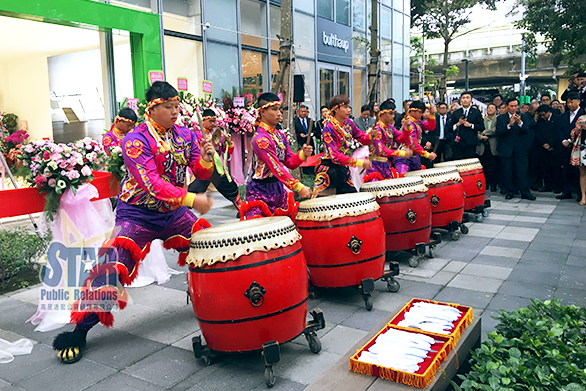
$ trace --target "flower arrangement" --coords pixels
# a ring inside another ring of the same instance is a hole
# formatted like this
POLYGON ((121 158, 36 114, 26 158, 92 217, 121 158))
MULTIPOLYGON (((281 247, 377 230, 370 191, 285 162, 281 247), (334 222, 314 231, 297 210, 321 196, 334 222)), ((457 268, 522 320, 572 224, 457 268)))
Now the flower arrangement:
POLYGON ((122 181, 122 180, 126 174, 126 169, 122 153, 122 149, 120 146, 116 146, 110 149, 110 155, 108 159, 107 170, 109 172, 119 180, 117 181, 122 181))
POLYGON ((223 107, 225 114, 225 118, 218 122, 218 126, 226 128, 232 133, 246 134, 247 133, 252 134, 255 130, 254 124, 258 113, 254 107, 254 99, 252 94, 246 94, 246 96, 239 97, 235 90, 231 94, 225 91, 223 91, 224 98, 222 99, 223 107), (244 98, 244 107, 235 107, 234 102, 234 97, 244 98))
POLYGON ((45 209, 49 220, 52 220, 59 206, 59 198, 68 188, 75 194, 80 185, 93 180, 93 170, 101 169, 106 161, 106 156, 102 146, 91 138, 87 137, 74 143, 66 144, 57 144, 47 140, 39 140, 20 147, 19 160, 29 171, 26 180, 32 185, 38 188, 40 193, 46 193, 46 204, 45 209))

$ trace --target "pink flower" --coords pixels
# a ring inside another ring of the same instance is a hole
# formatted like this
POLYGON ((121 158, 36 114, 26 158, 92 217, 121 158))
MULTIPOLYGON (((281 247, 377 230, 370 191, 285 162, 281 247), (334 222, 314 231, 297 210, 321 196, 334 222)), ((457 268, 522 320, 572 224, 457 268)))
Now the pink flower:
POLYGON ((44 151, 43 154, 43 160, 50 160, 51 156, 50 152, 48 151, 44 151))
POLYGON ((52 178, 50 180, 49 178, 48 184, 49 186, 54 188, 56 185, 56 179, 52 178))
POLYGON ((76 170, 72 170, 68 172, 66 176, 71 180, 79 178, 80 176, 79 172, 76 170))
POLYGON ((35 180, 35 185, 39 188, 44 187, 47 182, 47 180, 45 176, 43 175, 39 175, 35 177, 34 182, 35 180))
POLYGON ((25 147, 25 152, 29 153, 33 153, 34 151, 34 147, 30 144, 25 147))
POLYGON ((92 175, 92 171, 86 164, 81 170, 81 174, 85 176, 89 176, 92 175))
POLYGON ((67 161, 64 160, 60 162, 59 165, 60 168, 66 169, 68 165, 69 165, 67 161))

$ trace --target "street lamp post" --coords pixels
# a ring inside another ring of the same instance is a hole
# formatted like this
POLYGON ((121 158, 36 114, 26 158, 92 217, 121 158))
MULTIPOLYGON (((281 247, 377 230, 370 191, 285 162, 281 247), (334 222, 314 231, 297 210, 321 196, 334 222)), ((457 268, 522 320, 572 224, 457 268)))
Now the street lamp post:
POLYGON ((465 91, 469 91, 470 88, 469 83, 469 64, 474 61, 467 59, 463 59, 462 62, 465 62, 465 91))

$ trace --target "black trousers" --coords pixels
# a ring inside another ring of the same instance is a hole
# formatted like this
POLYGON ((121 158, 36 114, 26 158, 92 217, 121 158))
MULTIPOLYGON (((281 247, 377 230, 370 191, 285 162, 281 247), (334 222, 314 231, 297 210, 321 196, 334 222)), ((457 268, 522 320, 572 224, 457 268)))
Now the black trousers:
POLYGON ((237 185, 234 181, 229 182, 225 174, 221 176, 214 170, 209 180, 196 179, 188 186, 188 191, 194 193, 204 193, 207 189, 210 183, 213 183, 216 188, 225 198, 231 202, 235 203, 240 196, 237 185))
POLYGON ((558 155, 558 162, 561 166, 562 174, 562 192, 565 194, 570 194, 573 192, 580 194, 579 189, 579 175, 578 168, 570 164, 571 148, 564 148, 558 155))
POLYGON ((504 185, 508 194, 512 195, 518 190, 522 195, 526 194, 530 194, 528 172, 528 166, 529 162, 527 153, 514 153, 508 157, 500 157, 504 185))
POLYGON ((538 159, 539 163, 538 168, 538 173, 539 183, 543 183, 543 187, 547 189, 553 189, 560 190, 562 187, 562 179, 561 181, 562 172, 561 167, 553 151, 549 151, 542 147, 538 152, 539 156, 538 159))
POLYGON ((470 146, 472 145, 463 145, 460 143, 455 143, 452 145, 453 155, 453 160, 458 160, 472 158, 476 157, 476 145, 470 146))
POLYGON ((487 144, 484 151, 483 155, 479 156, 479 159, 483 167, 486 183, 488 188, 495 186, 500 183, 497 177, 499 170, 499 157, 492 154, 491 150, 489 145, 487 144))
POLYGON ((314 186, 314 191, 321 192, 326 190, 335 194, 341 194, 356 193, 357 191, 350 177, 350 172, 348 167, 339 165, 334 163, 329 159, 323 159, 316 169, 316 176, 314 186))
POLYGON ((528 159, 529 169, 529 183, 531 188, 538 188, 542 186, 543 180, 541 173, 541 159, 540 149, 544 149, 535 142, 534 142, 529 150, 528 159))

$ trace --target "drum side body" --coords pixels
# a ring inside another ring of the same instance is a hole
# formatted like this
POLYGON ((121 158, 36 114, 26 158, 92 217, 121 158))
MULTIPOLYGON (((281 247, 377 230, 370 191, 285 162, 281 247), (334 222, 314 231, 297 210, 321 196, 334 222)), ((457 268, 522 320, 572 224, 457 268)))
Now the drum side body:
POLYGON ((486 183, 484 174, 482 169, 479 169, 460 173, 463 181, 463 186, 465 194, 465 210, 474 210, 478 206, 483 206, 485 201, 486 189, 486 183))
POLYGON ((462 182, 458 181, 449 181, 432 185, 427 185, 428 189, 429 201, 431 205, 432 217, 432 228, 439 228, 448 226, 451 221, 462 222, 464 210, 464 194, 462 182))
POLYGON ((223 352, 241 352, 261 349, 263 343, 274 340, 283 343, 294 338, 304 331, 307 311, 308 287, 307 267, 300 241, 290 246, 271 250, 267 252, 257 251, 226 263, 219 263, 201 268, 190 268, 188 280, 190 298, 202 332, 210 349, 223 352), (255 292, 254 285, 259 285, 264 291, 262 303, 254 305, 246 295, 255 292))
POLYGON ((377 198, 384 225, 386 235, 386 251, 397 251, 413 249, 419 243, 429 244, 430 240, 432 221, 431 206, 427 193, 418 192, 402 196, 377 198))
POLYGON ((332 288, 337 287, 358 286, 363 279, 371 278, 378 279, 383 275, 385 258, 385 235, 383 222, 379 210, 358 216, 340 218, 329 221, 319 221, 297 220, 297 229, 302 236, 302 244, 309 270, 311 282, 314 286, 332 288))

